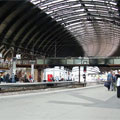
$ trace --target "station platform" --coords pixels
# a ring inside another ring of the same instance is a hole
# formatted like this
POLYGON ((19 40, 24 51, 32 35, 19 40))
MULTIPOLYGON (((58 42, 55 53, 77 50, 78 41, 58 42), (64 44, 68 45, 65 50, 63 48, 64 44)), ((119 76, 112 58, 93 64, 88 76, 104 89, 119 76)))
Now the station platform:
POLYGON ((119 120, 120 118, 120 113, 119 115, 120 107, 120 100, 116 96, 116 91, 107 91, 107 89, 101 85, 96 85, 98 86, 93 86, 81 88, 77 88, 61 90, 48 91, 40 92, 18 95, 0 96, 0 105, 2 109, 0 109, 0 118, 4 120, 34 120, 82 120, 119 120))
POLYGON ((86 83, 80 83, 82 82, 78 83, 80 82, 70 81, 63 81, 57 82, 57 81, 55 82, 41 82, 27 83, 19 83, 21 82, 13 83, 1 83, 0 86, 0 93, 5 92, 11 92, 20 91, 29 90, 42 89, 51 88, 66 87, 73 87, 71 88, 78 87, 82 87, 86 86, 86 83))

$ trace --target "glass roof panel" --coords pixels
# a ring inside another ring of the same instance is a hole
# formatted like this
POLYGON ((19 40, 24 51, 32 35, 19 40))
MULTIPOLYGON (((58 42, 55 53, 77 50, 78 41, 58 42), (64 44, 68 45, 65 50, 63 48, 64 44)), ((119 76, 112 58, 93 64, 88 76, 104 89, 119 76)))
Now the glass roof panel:
POLYGON ((91 55, 96 56, 105 56, 112 55, 115 50, 116 50, 118 46, 115 47, 114 43, 119 43, 119 41, 120 33, 119 35, 120 29, 119 31, 120 25, 120 18, 118 10, 117 3, 115 0, 30 0, 30 1, 48 14, 62 25, 63 25, 74 35, 81 45, 83 45, 83 49, 84 49, 86 53, 85 54, 89 56, 91 55), (107 52, 103 52, 103 49, 107 50, 105 51, 107 52), (111 42, 111 46, 110 44, 111 42))

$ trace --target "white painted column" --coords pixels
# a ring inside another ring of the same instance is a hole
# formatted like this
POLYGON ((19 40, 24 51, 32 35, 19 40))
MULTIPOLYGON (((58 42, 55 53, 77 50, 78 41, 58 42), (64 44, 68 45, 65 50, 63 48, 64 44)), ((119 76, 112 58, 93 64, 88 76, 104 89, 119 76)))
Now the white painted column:
POLYGON ((16 72, 16 61, 17 60, 13 61, 13 67, 12 74, 13 72, 15 76, 16 72))
POLYGON ((46 77, 46 69, 44 69, 44 79, 42 80, 47 80, 46 77))
POLYGON ((65 68, 63 71, 64 76, 64 80, 66 80, 65 73, 65 68))
POLYGON ((11 73, 12 83, 16 82, 15 81, 15 77, 16 71, 16 58, 13 58, 12 65, 12 75, 11 73))
POLYGON ((53 69, 53 77, 55 81, 55 66, 53 69))
POLYGON ((31 70, 32 82, 34 81, 34 64, 31 64, 31 70))

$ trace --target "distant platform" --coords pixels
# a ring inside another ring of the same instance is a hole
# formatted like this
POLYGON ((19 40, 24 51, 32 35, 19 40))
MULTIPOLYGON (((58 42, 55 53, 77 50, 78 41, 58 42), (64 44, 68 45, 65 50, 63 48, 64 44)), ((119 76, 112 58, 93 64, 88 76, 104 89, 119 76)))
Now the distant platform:
POLYGON ((43 82, 29 83, 1 83, 0 86, 1 91, 0 92, 5 92, 20 91, 28 90, 41 89, 51 88, 62 87, 69 87, 67 86, 74 87, 83 87, 87 84, 83 83, 80 83, 72 81, 62 81, 60 82, 43 82))

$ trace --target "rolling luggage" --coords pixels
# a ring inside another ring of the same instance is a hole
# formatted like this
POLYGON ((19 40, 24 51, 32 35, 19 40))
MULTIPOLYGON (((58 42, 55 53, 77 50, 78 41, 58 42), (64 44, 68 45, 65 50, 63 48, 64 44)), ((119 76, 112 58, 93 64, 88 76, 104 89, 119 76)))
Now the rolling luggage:
POLYGON ((104 81, 104 86, 108 88, 108 92, 110 89, 110 82, 106 81, 105 83, 104 81))
POLYGON ((104 81, 104 86, 108 88, 110 85, 110 83, 106 81, 105 83, 104 81))

